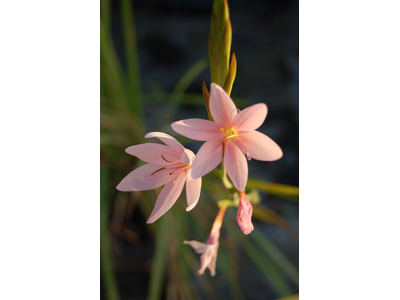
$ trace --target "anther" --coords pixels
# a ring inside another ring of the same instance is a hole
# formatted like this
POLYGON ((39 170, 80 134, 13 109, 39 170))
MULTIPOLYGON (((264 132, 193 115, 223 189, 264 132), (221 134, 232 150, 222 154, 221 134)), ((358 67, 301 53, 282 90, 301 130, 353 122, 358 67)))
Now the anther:
POLYGON ((163 167, 157 170, 150 175, 152 175, 160 171, 165 169, 165 167, 163 167))
POLYGON ((162 154, 161 157, 165 160, 163 161, 169 162, 173 162, 171 161, 166 160, 164 156, 162 154))

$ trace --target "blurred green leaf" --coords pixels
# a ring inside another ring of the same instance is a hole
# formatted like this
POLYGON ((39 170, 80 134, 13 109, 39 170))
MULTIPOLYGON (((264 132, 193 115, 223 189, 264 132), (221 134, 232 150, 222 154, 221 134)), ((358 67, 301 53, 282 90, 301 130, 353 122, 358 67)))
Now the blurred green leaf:
POLYGON ((268 237, 261 232, 262 231, 255 229, 250 235, 250 236, 254 243, 260 247, 264 254, 268 256, 270 260, 280 268, 284 273, 288 275, 291 280, 299 287, 299 274, 297 269, 283 253, 275 244, 270 241, 268 237))
MULTIPOLYGON (((286 296, 291 294, 290 288, 285 281, 281 274, 270 259, 266 257, 264 253, 258 249, 251 243, 249 243, 246 237, 241 232, 235 235, 239 240, 241 245, 249 257, 253 262, 255 267, 257 267, 271 284, 280 296, 286 296)), ((252 234, 258 229, 256 229, 250 234, 252 234)))
POLYGON ((109 200, 108 190, 110 167, 102 165, 100 168, 100 243, 101 265, 101 271, 108 300, 119 300, 119 294, 112 261, 111 248, 111 241, 110 232, 108 229, 108 217, 107 213, 108 207, 108 198, 109 200))
MULTIPOLYGON (((204 97, 200 94, 186 93, 184 94, 183 94, 180 100, 180 104, 199 106, 203 106, 204 104, 204 97)), ((146 103, 164 103, 171 97, 171 93, 156 92, 152 92, 144 95, 146 99, 146 103)), ((234 97, 231 99, 233 99, 235 103, 239 108, 242 107, 246 107, 250 105, 251 101, 247 99, 243 98, 234 97)))
POLYGON ((155 249, 155 253, 153 257, 151 269, 148 295, 147 300, 155 300, 160 299, 163 287, 166 266, 167 252, 167 242, 168 230, 167 218, 164 216, 157 220, 155 224, 157 229, 156 232, 155 249))
POLYGON ((203 58, 192 66, 180 79, 174 88, 171 95, 170 103, 176 104, 180 104, 184 94, 187 89, 194 80, 207 68, 208 64, 207 59, 203 58))
POLYGON ((298 242, 299 240, 299 235, 298 230, 297 230, 287 221, 281 216, 274 211, 260 204, 259 205, 255 205, 253 208, 253 217, 267 223, 273 223, 277 225, 287 232, 290 235, 298 242))
POLYGON ((277 300, 298 300, 299 298, 299 294, 295 294, 287 297, 276 299, 277 300))
POLYGON ((288 200, 295 202, 299 202, 299 187, 292 186, 288 185, 273 183, 249 178, 247 183, 247 187, 250 188, 255 188, 261 191, 276 195, 288 200))
POLYGON ((129 103, 130 110, 131 109, 140 121, 143 119, 143 109, 141 89, 140 78, 139 64, 137 47, 136 42, 136 36, 134 24, 134 19, 133 8, 130 0, 122 0, 121 7, 122 22, 123 26, 125 48, 127 63, 128 91, 129 103))
POLYGON ((113 106, 117 106, 123 104, 129 106, 128 102, 127 93, 125 89, 126 84, 125 81, 126 80, 122 70, 122 68, 116 54, 112 41, 111 37, 110 37, 105 23, 100 19, 100 55, 104 65, 104 68, 102 68, 102 73, 104 73, 105 82, 101 84, 107 84, 111 95, 103 95, 112 98, 112 102, 113 106))

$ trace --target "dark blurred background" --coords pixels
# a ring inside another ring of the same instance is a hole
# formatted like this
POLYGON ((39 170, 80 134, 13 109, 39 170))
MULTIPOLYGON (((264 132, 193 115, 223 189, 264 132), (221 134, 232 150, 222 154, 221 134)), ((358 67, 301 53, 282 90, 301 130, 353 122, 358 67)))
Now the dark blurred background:
MULTIPOLYGON (((109 229, 111 264, 120 299, 146 299, 149 295, 149 285, 157 240, 156 225, 145 224, 155 200, 154 195, 149 194, 150 203, 146 209, 138 205, 138 196, 117 192, 115 187, 121 179, 137 166, 136 160, 125 153, 124 148, 143 141, 141 134, 152 131, 163 131, 176 137, 195 153, 203 143, 179 138, 169 126, 170 122, 188 118, 208 118, 202 101, 201 88, 203 80, 210 86, 210 76, 207 47, 211 13, 213 1, 136 0, 131 2, 139 68, 141 93, 144 114, 143 123, 126 123, 126 127, 142 127, 144 131, 131 129, 135 133, 129 133, 115 142, 104 142, 111 131, 107 126, 119 118, 107 88, 102 89, 102 115, 102 139, 101 152, 102 166, 108 165, 108 175, 103 183, 109 187, 104 200, 109 229), (182 79, 189 69, 194 71, 193 81, 182 79), (184 95, 173 93, 179 90, 179 82, 186 86, 184 95), (106 114, 107 109, 115 113, 106 114)), ((237 57, 237 73, 231 96, 240 109, 262 101, 268 105, 268 115, 260 131, 272 138, 283 149, 284 157, 276 162, 249 161, 249 176, 269 182, 295 186, 299 186, 299 34, 299 8, 297 0, 257 1, 229 0, 229 5, 232 28, 232 51, 237 57)), ((250 256, 251 251, 244 251, 241 244, 245 239, 239 240, 223 231, 229 223, 224 221, 221 235, 227 238, 226 243, 222 242, 217 259, 223 261, 224 251, 235 253, 236 264, 235 270, 230 269, 231 263, 227 263, 226 273, 236 272, 237 276, 235 284, 241 292, 234 292, 222 279, 226 274, 217 263, 217 276, 211 277, 208 271, 201 277, 194 274, 184 277, 194 299, 275 299, 298 293, 298 284, 287 278, 283 270, 262 271, 250 256), (282 275, 286 288, 276 288, 273 278, 282 275), (216 289, 220 293, 212 297, 216 289)), ((298 233, 299 215, 298 200, 287 199, 261 191, 261 204, 284 219, 297 234, 297 240, 279 225, 254 218, 255 231, 262 232, 271 244, 275 245, 297 270, 299 266, 298 233)), ((128 65, 125 47, 125 37, 121 20, 122 1, 110 1, 109 6, 111 40, 123 72, 127 71, 128 65)), ((161 279, 161 299, 186 299, 169 291, 170 274, 161 279)), ((197 209, 190 213, 197 214, 208 209, 207 192, 203 193, 197 209)), ((101 299, 111 298, 105 287, 105 270, 102 259, 101 299)), ((182 238, 204 241, 207 235, 201 236, 194 235, 182 238)), ((208 232, 213 221, 206 221, 204 232, 208 232)), ((267 263, 268 257, 260 254, 260 264, 267 263)), ((195 255, 198 264, 191 267, 196 271, 199 267, 199 256, 195 255)), ((117 126, 112 136, 116 138, 120 131, 117 126)), ((234 218, 236 210, 231 208, 230 216, 234 218)), ((193 252, 187 245, 182 251, 193 252)), ((211 219, 215 216, 217 209, 213 208, 211 219)))

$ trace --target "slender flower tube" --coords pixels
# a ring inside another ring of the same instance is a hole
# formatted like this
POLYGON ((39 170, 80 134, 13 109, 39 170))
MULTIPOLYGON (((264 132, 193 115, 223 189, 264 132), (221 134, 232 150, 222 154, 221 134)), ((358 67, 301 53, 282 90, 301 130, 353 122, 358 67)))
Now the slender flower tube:
POLYGON ((239 111, 230 97, 221 87, 214 83, 212 83, 209 103, 210 111, 214 121, 199 119, 187 119, 175 122, 171 124, 173 130, 182 135, 195 140, 206 141, 199 150, 192 165, 192 174, 193 178, 199 178, 210 172, 224 160, 227 173, 235 186, 239 191, 243 191, 247 183, 248 173, 248 167, 245 154, 249 160, 252 158, 263 161, 273 161, 282 157, 282 150, 271 138, 255 130, 261 126, 265 119, 267 114, 267 106, 263 103, 256 104, 239 111))
POLYGON ((240 200, 238 208, 236 217, 236 221, 243 233, 247 235, 253 231, 254 229, 253 225, 251 221, 251 220, 253 209, 251 204, 247 198, 245 192, 240 192, 240 200))
POLYGON ((201 178, 194 179, 191 174, 192 172, 191 166, 195 156, 191 150, 186 149, 175 139, 171 136, 167 134, 159 132, 151 132, 145 135, 146 138, 156 137, 166 144, 147 143, 128 147, 125 151, 129 154, 137 157, 143 161, 149 163, 136 169, 130 173, 118 184, 117 189, 121 191, 141 191, 154 189, 163 185, 164 186, 157 199, 153 210, 147 222, 148 223, 153 223, 172 207, 182 192, 185 182, 186 184, 186 195, 188 207, 187 206, 186 211, 193 209, 199 200, 201 188, 201 178))
POLYGON ((197 254, 201 254, 200 261, 200 268, 198 272, 199 275, 203 275, 207 267, 209 269, 212 276, 215 276, 216 263, 218 251, 219 243, 220 229, 222 225, 223 219, 226 209, 226 207, 221 207, 214 222, 209 236, 205 244, 194 240, 190 241, 184 241, 184 244, 188 244, 194 249, 197 254))

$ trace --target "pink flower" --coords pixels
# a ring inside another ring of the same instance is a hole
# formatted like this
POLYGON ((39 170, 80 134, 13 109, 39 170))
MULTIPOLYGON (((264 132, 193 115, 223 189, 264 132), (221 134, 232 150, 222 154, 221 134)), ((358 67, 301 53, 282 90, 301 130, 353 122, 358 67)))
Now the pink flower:
POLYGON ((192 165, 192 174, 193 178, 199 178, 210 172, 224 160, 227 173, 235 186, 239 191, 243 191, 247 183, 248 173, 248 167, 245 155, 247 155, 248 159, 252 158, 263 161, 273 161, 282 157, 282 152, 279 146, 271 139, 267 136, 255 130, 263 124, 267 114, 267 106, 263 103, 256 104, 244 109, 239 112, 234 103, 227 93, 219 86, 212 82, 209 106, 214 122, 208 120, 198 119, 188 119, 175 122, 171 125, 176 132, 191 139, 202 141, 206 141, 199 150, 192 165))
POLYGON ((226 209, 226 207, 221 207, 218 213, 214 222, 209 236, 205 244, 194 240, 190 241, 184 241, 184 244, 188 244, 194 249, 197 254, 202 254, 200 258, 200 268, 198 272, 199 275, 203 275, 207 267, 209 269, 212 276, 215 276, 216 263, 218 251, 219 243, 220 229, 222 225, 223 220, 226 209))
POLYGON ((201 265, 199 271, 198 269, 198 274, 203 275, 207 267, 210 270, 211 276, 215 276, 216 263, 218 251, 219 243, 218 238, 215 243, 211 244, 207 242, 205 244, 194 240, 190 241, 184 241, 184 244, 188 244, 189 245, 194 249, 197 254, 202 254, 200 258, 200 263, 201 265))
POLYGON ((240 196, 240 201, 236 217, 236 221, 238 224, 243 233, 247 235, 253 231, 254 229, 251 219, 253 209, 251 204, 247 198, 245 193, 241 191, 240 196))
POLYGON ((192 151, 186 149, 175 139, 171 136, 167 134, 159 132, 152 132, 145 135, 146 138, 156 137, 169 146, 153 143, 147 143, 129 147, 125 150, 127 153, 137 157, 143 161, 149 163, 136 169, 130 173, 118 184, 117 189, 121 191, 137 191, 150 190, 165 185, 158 196, 155 206, 147 223, 153 223, 172 207, 180 195, 186 181, 186 195, 188 207, 187 206, 186 211, 193 209, 199 200, 201 187, 201 178, 194 179, 191 174, 191 166, 195 156, 192 151))

